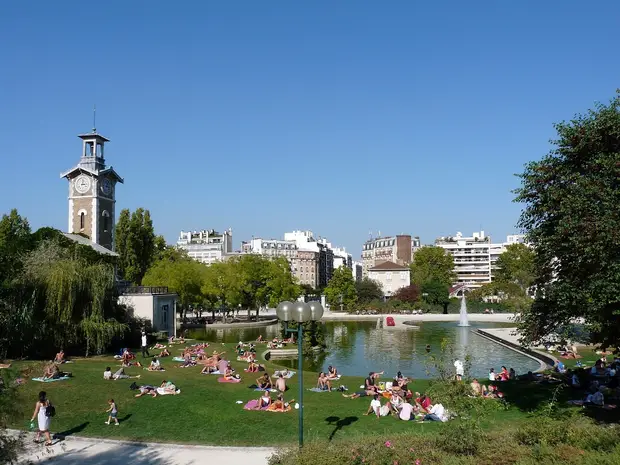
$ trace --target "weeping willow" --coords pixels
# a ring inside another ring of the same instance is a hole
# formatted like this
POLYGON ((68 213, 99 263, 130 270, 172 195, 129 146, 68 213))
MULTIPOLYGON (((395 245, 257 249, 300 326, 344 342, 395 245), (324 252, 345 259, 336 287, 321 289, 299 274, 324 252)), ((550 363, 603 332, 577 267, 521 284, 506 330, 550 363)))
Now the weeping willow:
POLYGON ((25 277, 36 285, 36 299, 44 311, 46 320, 54 330, 54 341, 60 347, 70 344, 80 344, 85 346, 87 357, 92 350, 98 354, 102 353, 115 336, 120 335, 126 331, 127 326, 105 315, 114 307, 114 271, 112 265, 101 263, 90 263, 82 258, 72 256, 61 249, 46 246, 39 249, 26 261, 25 277))

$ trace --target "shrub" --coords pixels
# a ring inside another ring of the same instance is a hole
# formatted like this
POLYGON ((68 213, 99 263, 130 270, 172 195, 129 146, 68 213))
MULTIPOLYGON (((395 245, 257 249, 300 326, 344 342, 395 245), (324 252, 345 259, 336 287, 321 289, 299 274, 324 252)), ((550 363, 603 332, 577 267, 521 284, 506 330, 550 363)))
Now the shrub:
POLYGON ((456 420, 445 425, 444 431, 435 440, 437 447, 446 452, 457 455, 468 455, 472 456, 476 454, 482 441, 485 440, 485 436, 477 421, 471 420, 456 420))

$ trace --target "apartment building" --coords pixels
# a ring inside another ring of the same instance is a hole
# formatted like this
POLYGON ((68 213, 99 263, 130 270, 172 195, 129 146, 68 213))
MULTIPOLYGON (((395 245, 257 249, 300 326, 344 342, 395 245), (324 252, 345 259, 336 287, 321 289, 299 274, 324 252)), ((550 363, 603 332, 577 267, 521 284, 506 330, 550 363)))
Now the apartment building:
POLYGON ((407 266, 411 263, 413 246, 411 235, 398 235, 394 236, 372 238, 364 243, 362 247, 362 269, 364 276, 368 276, 369 270, 375 266, 385 262, 391 262, 403 266, 407 266))
POLYGON ((332 249, 334 257, 334 261, 333 268, 336 269, 342 266, 347 268, 352 269, 352 265, 353 261, 352 259, 352 255, 346 251, 346 248, 331 247, 331 243, 327 245, 332 249))
POLYGON ((297 246, 299 250, 312 251, 318 253, 318 282, 317 287, 326 287, 330 280, 333 274, 334 264, 334 253, 329 242, 325 238, 315 237, 312 231, 306 230, 305 231, 298 230, 284 233, 284 240, 294 242, 297 246))
POLYGON ((362 280, 363 275, 362 271, 363 269, 362 262, 357 261, 353 261, 352 264, 352 274, 355 281, 358 282, 362 280))
POLYGON ((497 267, 496 263, 498 258, 506 249, 508 245, 525 241, 522 235, 508 235, 505 243, 492 243, 490 238, 483 230, 466 237, 460 231, 454 236, 436 238, 435 245, 443 248, 454 257, 454 270, 457 276, 454 285, 465 285, 468 289, 478 288, 484 284, 492 282, 494 275, 494 271, 497 267))
POLYGON ((211 264, 216 262, 225 260, 233 251, 232 232, 230 228, 222 233, 212 229, 189 232, 181 231, 177 243, 177 247, 186 251, 189 257, 206 264, 211 264))
POLYGON ((369 278, 379 283, 383 291, 384 296, 390 298, 399 289, 410 285, 410 272, 409 267, 387 261, 370 268, 368 275, 369 278))

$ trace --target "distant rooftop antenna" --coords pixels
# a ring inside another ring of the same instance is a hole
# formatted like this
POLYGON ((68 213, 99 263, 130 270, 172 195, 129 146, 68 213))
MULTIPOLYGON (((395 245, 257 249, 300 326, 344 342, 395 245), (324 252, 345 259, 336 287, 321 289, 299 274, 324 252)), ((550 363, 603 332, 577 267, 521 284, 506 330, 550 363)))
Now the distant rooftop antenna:
POLYGON ((96 133, 96 103, 93 107, 93 125, 92 132, 95 133, 96 133))

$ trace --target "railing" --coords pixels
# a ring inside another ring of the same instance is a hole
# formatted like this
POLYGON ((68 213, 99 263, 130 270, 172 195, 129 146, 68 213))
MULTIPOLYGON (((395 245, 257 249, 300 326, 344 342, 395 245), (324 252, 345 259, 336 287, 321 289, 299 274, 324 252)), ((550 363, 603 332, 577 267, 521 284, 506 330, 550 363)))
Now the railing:
POLYGON ((119 293, 124 295, 131 294, 169 294, 169 287, 136 286, 127 286, 125 287, 119 287, 119 293))

